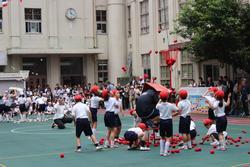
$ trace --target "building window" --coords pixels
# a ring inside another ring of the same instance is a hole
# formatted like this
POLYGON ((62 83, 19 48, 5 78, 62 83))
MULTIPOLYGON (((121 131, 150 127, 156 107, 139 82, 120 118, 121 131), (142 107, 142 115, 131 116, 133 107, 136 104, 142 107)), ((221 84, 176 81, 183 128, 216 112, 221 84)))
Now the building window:
POLYGON ((98 60, 98 82, 104 82, 108 81, 108 61, 106 60, 98 60))
POLYGON ((0 66, 0 72, 4 72, 5 70, 5 66, 0 66))
POLYGON ((183 86, 187 86, 188 85, 190 80, 193 79, 193 64, 191 60, 191 56, 192 57, 187 51, 182 51, 181 54, 181 78, 182 84, 183 86))
POLYGON ((97 30, 97 33, 102 33, 100 34, 105 33, 103 34, 107 33, 107 28, 106 23, 107 25, 107 19, 106 10, 97 10, 96 13, 97 30))
POLYGON ((35 8, 25 8, 25 21, 26 29, 26 33, 40 33, 42 32, 42 28, 41 26, 42 22, 41 17, 41 9, 35 8))
POLYGON ((2 29, 2 21, 3 23, 2 16, 2 8, 0 8, 0 32, 4 31, 2 29))
POLYGON ((60 59, 60 63, 61 79, 61 83, 64 84, 73 86, 79 84, 84 83, 83 68, 83 59, 80 57, 65 57, 60 59))
POLYGON ((131 34, 131 6, 128 6, 128 35, 130 38, 131 34))
POLYGON ((166 61, 164 57, 165 56, 160 55, 160 75, 161 79, 160 77, 161 83, 163 85, 165 85, 170 83, 170 70, 166 63, 166 61))
POLYGON ((208 65, 204 65, 204 74, 205 80, 209 77, 211 77, 213 81, 217 81, 219 77, 219 65, 215 64, 210 64, 208 65))
POLYGON ((142 66, 144 74, 148 74, 149 80, 151 77, 151 68, 149 67, 151 67, 150 63, 151 65, 150 56, 149 54, 142 54, 142 66))
POLYGON ((149 33, 149 11, 148 0, 143 0, 145 1, 140 2, 140 18, 141 26, 140 24, 141 28, 141 34, 145 34, 149 33))
POLYGON ((168 0, 160 0, 158 1, 159 7, 158 11, 159 15, 159 28, 163 30, 163 29, 167 29, 169 26, 169 21, 168 17, 169 19, 168 10, 168 0))

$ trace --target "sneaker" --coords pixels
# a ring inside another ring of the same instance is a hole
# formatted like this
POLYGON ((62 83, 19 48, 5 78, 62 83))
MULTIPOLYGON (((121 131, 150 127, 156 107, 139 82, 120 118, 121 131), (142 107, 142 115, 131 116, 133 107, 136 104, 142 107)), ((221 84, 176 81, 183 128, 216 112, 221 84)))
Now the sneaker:
POLYGON ((55 123, 53 123, 51 127, 52 128, 54 128, 55 127, 55 123))
POLYGON ((77 148, 76 147, 75 152, 79 152, 78 153, 82 151, 81 148, 77 148))
POLYGON ((97 150, 102 150, 104 148, 101 146, 96 146, 96 150, 99 151, 97 150))
POLYGON ((219 144, 219 142, 217 141, 215 141, 211 143, 209 144, 213 146, 218 146, 219 144))
POLYGON ((140 147, 140 151, 150 151, 150 148, 146 147, 140 147))
POLYGON ((180 149, 187 150, 189 148, 185 145, 184 144, 181 148, 180 146, 180 149))
POLYGON ((225 151, 228 149, 224 147, 220 147, 220 149, 218 150, 225 151))
POLYGON ((110 145, 104 145, 104 148, 110 148, 110 145))
POLYGON ((111 145, 110 147, 111 149, 118 148, 118 145, 111 145))
POLYGON ((164 153, 163 156, 165 157, 170 155, 170 153, 164 153))

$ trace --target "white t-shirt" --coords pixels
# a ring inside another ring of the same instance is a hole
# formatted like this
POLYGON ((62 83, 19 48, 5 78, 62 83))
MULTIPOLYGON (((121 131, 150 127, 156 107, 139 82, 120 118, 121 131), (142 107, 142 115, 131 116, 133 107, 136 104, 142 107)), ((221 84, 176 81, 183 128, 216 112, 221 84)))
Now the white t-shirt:
POLYGON ((214 113, 216 117, 220 117, 225 116, 225 112, 226 102, 223 101, 223 106, 221 107, 219 107, 219 103, 221 103, 217 100, 213 103, 212 104, 212 105, 214 109, 214 113))
POLYGON ((204 98, 211 103, 214 103, 216 101, 215 97, 209 96, 205 96, 204 98))
MULTIPOLYGON (((207 135, 212 135, 210 134, 216 133, 217 135, 217 131, 216 126, 215 124, 212 124, 208 130, 207 135)), ((227 136, 227 132, 225 131, 223 131, 224 138, 225 137, 227 136)))
POLYGON ((104 106, 105 104, 106 111, 113 112, 115 111, 115 107, 114 107, 116 102, 115 98, 111 97, 107 100, 109 101, 104 101, 104 106))
POLYGON ((196 129, 196 125, 195 125, 194 121, 191 120, 190 127, 190 131, 195 130, 196 129))
POLYGON ((120 110, 122 103, 121 99, 117 99, 119 100, 115 99, 116 101, 114 107, 114 113, 117 114, 121 111, 120 110))
POLYGON ((178 107, 180 111, 180 115, 185 118, 186 117, 190 114, 188 113, 191 113, 191 104, 189 100, 187 99, 183 100, 182 100, 178 103, 178 107))
POLYGON ((86 104, 79 102, 75 104, 72 109, 72 113, 75 117, 76 119, 79 118, 88 118, 88 113, 90 112, 89 108, 86 104))
POLYGON ((131 128, 127 130, 129 131, 133 131, 134 132, 139 136, 144 133, 142 129, 138 127, 134 127, 136 128, 131 128))
POLYGON ((24 97, 18 97, 18 104, 25 104, 26 102, 26 98, 24 97))
POLYGON ((162 102, 162 103, 157 104, 156 108, 159 110, 160 114, 160 119, 166 120, 167 119, 172 119, 172 114, 174 111, 178 111, 178 107, 177 109, 176 105, 166 102, 162 102))
POLYGON ((57 104, 54 106, 55 112, 55 114, 53 118, 55 121, 55 119, 59 119, 63 118, 65 113, 66 113, 67 109, 65 105, 61 105, 57 104))
POLYGON ((45 103, 47 100, 48 99, 44 97, 40 97, 36 99, 36 104, 40 104, 38 105, 42 104, 46 104, 45 103))
POLYGON ((208 130, 207 135, 210 135, 214 133, 217 133, 216 126, 215 124, 212 124, 208 130))
POLYGON ((97 96, 93 96, 92 98, 91 96, 90 102, 90 106, 91 108, 95 108, 98 109, 99 107, 99 103, 101 100, 101 98, 97 96))

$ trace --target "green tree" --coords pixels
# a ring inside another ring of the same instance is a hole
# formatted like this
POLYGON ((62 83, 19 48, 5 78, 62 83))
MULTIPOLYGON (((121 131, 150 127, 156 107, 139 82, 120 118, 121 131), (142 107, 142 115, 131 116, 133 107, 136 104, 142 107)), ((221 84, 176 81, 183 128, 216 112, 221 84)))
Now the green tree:
POLYGON ((186 39, 190 39, 190 42, 187 42, 184 48, 197 57, 204 60, 207 59, 217 59, 221 62, 231 64, 233 67, 242 69, 249 73, 250 71, 250 6, 247 4, 242 4, 237 0, 190 0, 184 5, 179 14, 177 21, 177 25, 175 31, 175 33, 186 39))

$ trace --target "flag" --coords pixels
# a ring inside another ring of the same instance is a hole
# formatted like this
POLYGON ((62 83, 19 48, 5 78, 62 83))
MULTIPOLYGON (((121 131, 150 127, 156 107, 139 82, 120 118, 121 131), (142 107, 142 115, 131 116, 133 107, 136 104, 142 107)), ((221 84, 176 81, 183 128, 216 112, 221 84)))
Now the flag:
POLYGON ((2 0, 2 7, 6 7, 8 4, 8 0, 2 0))

